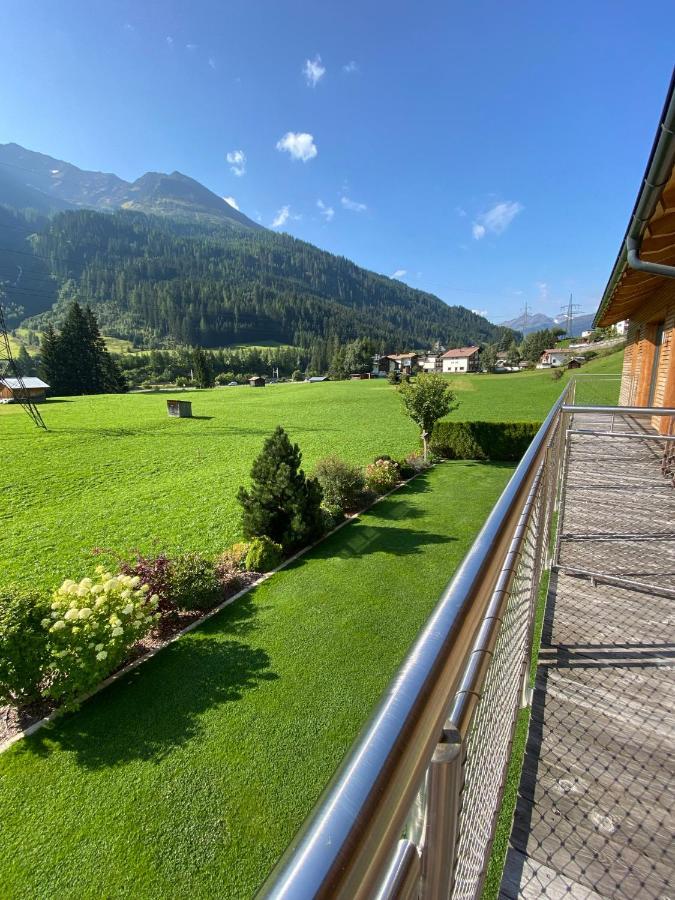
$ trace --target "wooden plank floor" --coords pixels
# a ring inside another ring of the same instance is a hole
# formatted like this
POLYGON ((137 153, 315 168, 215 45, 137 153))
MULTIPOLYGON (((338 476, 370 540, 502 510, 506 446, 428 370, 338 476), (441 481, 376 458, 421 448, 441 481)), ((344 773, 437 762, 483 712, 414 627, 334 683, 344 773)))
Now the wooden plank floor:
POLYGON ((675 491, 662 477, 653 445, 630 439, 579 436, 572 442, 562 523, 561 568, 551 579, 529 734, 509 852, 501 890, 501 898, 675 898, 675 602, 675 540, 675 491), (625 583, 618 587, 566 574, 565 567, 621 576, 625 583), (634 582, 655 586, 656 593, 633 589, 634 582))

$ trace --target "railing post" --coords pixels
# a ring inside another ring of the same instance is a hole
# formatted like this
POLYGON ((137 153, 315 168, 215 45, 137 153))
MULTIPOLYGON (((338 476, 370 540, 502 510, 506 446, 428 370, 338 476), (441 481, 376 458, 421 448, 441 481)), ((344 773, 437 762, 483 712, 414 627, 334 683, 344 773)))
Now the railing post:
POLYGON ((451 893, 459 834, 459 821, 463 780, 463 749, 461 736, 455 727, 444 729, 444 740, 436 746, 428 771, 427 818, 422 855, 421 900, 447 900, 451 893))

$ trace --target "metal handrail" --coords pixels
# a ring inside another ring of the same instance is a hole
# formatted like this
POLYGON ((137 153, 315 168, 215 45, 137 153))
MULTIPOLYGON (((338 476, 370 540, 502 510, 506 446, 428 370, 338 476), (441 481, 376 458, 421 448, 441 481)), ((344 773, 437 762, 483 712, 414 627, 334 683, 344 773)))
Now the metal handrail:
MULTIPOLYGON (((466 679, 475 642, 513 551, 513 542, 522 531, 522 518, 536 478, 541 476, 541 467, 565 402, 574 396, 574 380, 570 381, 549 413, 463 561, 367 725, 310 816, 263 887, 260 896, 277 899, 300 900, 323 897, 357 899, 375 896, 393 855, 417 791, 443 734, 448 713, 462 681, 466 679)), ((481 666, 472 683, 483 675, 481 666)))
POLYGON ((606 414, 644 416, 675 416, 675 408, 663 407, 610 406, 580 406, 563 404, 561 407, 562 412, 576 414, 606 414))

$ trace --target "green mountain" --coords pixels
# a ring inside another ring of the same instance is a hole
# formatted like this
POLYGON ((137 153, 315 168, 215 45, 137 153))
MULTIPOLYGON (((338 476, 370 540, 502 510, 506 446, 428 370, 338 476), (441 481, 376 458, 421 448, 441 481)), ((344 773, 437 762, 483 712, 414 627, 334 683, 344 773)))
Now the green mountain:
POLYGON ((501 340, 505 332, 462 306, 449 306, 435 296, 364 269, 302 241, 260 227, 197 182, 181 174, 148 173, 131 184, 113 175, 89 172, 9 143, 0 147, 0 257, 0 272, 11 327, 24 323, 38 329, 51 320, 57 325, 70 298, 93 305, 103 333, 156 347, 177 343, 211 347, 272 341, 307 347, 369 337, 383 350, 425 348, 437 342, 450 347, 501 340))

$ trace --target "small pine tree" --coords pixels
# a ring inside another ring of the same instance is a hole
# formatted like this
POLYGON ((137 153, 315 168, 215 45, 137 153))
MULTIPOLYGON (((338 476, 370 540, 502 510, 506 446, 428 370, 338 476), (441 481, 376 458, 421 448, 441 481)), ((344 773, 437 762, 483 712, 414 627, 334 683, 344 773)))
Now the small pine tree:
POLYGON ((316 479, 306 477, 300 466, 302 457, 298 445, 292 445, 284 429, 279 425, 271 436, 265 441, 262 452, 254 462, 251 473, 252 484, 249 490, 241 486, 237 497, 242 507, 242 524, 244 535, 247 539, 265 536, 282 545, 286 552, 302 546, 320 534, 322 527, 322 516, 321 512, 322 490, 316 479))

